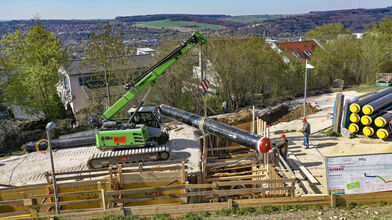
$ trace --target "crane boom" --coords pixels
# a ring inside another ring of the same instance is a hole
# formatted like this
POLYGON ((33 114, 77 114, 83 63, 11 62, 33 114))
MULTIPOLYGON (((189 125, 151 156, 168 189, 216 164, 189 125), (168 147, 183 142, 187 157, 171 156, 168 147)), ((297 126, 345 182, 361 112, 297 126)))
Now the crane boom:
POLYGON ((199 43, 206 44, 207 40, 196 31, 189 39, 185 41, 177 48, 168 55, 146 71, 132 82, 124 87, 129 91, 105 112, 99 117, 104 120, 109 120, 136 96, 142 92, 146 88, 154 85, 158 80, 161 75, 180 58, 185 55, 188 51, 199 43))

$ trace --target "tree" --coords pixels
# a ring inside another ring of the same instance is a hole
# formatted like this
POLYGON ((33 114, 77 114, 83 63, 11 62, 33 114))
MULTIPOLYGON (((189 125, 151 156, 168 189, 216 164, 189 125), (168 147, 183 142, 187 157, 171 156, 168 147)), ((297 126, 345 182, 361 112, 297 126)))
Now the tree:
MULTIPOLYGON (((107 98, 106 103, 106 108, 109 108, 112 104, 112 95, 110 89, 110 87, 116 84, 116 82, 123 72, 124 68, 119 68, 124 64, 126 59, 128 59, 129 52, 126 46, 123 42, 123 38, 121 33, 115 29, 107 22, 106 25, 100 25, 95 32, 92 33, 87 46, 85 50, 85 60, 84 64, 88 66, 94 74, 97 79, 103 81, 106 87, 106 94, 107 98)), ((128 80, 130 77, 128 75, 128 80)))
MULTIPOLYGON (((198 65, 197 53, 197 49, 195 48, 166 70, 165 74, 161 76, 154 89, 149 100, 161 103, 163 102, 184 110, 194 112, 198 112, 202 107, 201 102, 202 104, 201 98, 202 94, 200 86, 200 79, 196 78, 193 73, 193 67, 198 65)), ((181 42, 168 40, 161 44, 157 49, 158 53, 154 56, 154 63, 156 63, 176 48, 181 42)))
POLYGON ((345 30, 343 25, 340 23, 334 23, 336 24, 331 24, 320 26, 319 26, 313 30, 310 31, 305 34, 305 38, 310 39, 315 39, 319 40, 322 44, 325 44, 328 40, 332 40, 336 39, 339 35, 351 34, 351 32, 347 30, 345 30))
POLYGON ((287 69, 281 57, 261 38, 253 39, 238 39, 210 40, 208 48, 208 58, 210 59, 213 69, 212 73, 217 82, 217 91, 222 100, 227 100, 231 107, 235 109, 255 102, 255 94, 261 94, 271 96, 284 93, 288 88, 282 88, 282 84, 284 77, 288 74, 284 71, 287 69))
POLYGON ((56 85, 59 80, 58 69, 64 62, 66 58, 65 54, 57 37, 51 32, 44 29, 38 19, 36 19, 36 24, 24 33, 20 30, 5 36, 1 41, 1 54, 3 61, 3 66, 8 74, 5 77, 7 81, 5 88, 5 98, 7 102, 16 104, 25 110, 30 113, 36 114, 42 111, 47 119, 51 120, 60 117, 63 109, 63 107, 59 100, 56 89, 56 85))

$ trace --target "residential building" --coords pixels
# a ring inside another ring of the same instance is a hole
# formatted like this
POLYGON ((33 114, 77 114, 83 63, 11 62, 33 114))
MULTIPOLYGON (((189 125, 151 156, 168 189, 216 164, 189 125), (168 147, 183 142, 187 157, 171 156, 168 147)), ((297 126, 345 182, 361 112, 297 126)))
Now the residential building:
MULTIPOLYGON (((288 63, 289 62, 291 57, 293 57, 300 62, 305 62, 306 59, 310 59, 315 51, 317 47, 323 48, 322 46, 317 40, 313 39, 313 40, 300 41, 290 42, 284 42, 276 43, 276 48, 278 48, 278 52, 284 52, 287 56, 284 57, 284 62, 288 63)), ((274 48, 274 45, 270 47, 274 48)))
MULTIPOLYGON (((75 114, 76 113, 87 106, 88 102, 90 98, 91 90, 94 90, 95 88, 104 87, 104 82, 96 78, 96 72, 100 71, 93 71, 84 64, 83 59, 75 59, 73 60, 69 60, 65 66, 60 68, 59 71, 60 75, 61 75, 59 83, 57 85, 57 90, 60 97, 66 108, 69 104, 75 114)), ((149 54, 147 55, 134 55, 129 57, 126 62, 123 66, 119 68, 124 71, 129 71, 130 81, 132 75, 136 74, 140 74, 150 66, 151 66, 153 56, 149 54)))
POLYGON ((151 55, 153 56, 157 51, 153 49, 149 48, 137 48, 136 53, 136 55, 151 55))

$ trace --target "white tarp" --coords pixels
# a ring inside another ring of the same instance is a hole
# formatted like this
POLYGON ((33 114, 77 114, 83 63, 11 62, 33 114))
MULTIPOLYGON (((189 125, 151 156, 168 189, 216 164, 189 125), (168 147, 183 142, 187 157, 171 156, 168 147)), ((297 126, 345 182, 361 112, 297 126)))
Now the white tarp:
POLYGON ((392 154, 374 154, 370 155, 358 155, 346 156, 326 157, 326 169, 328 193, 330 194, 334 192, 337 194, 349 194, 358 193, 379 192, 392 191, 392 154))

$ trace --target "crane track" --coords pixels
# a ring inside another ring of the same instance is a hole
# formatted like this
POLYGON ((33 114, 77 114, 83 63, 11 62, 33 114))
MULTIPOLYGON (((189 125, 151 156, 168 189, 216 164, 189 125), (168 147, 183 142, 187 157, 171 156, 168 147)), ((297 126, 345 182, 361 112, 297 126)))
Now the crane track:
POLYGON ((92 155, 88 160, 87 164, 90 169, 94 169, 98 168, 107 167, 110 165, 124 164, 151 161, 168 160, 170 157, 170 147, 163 145, 161 146, 151 147, 132 149, 115 151, 105 152, 100 153, 92 155))

